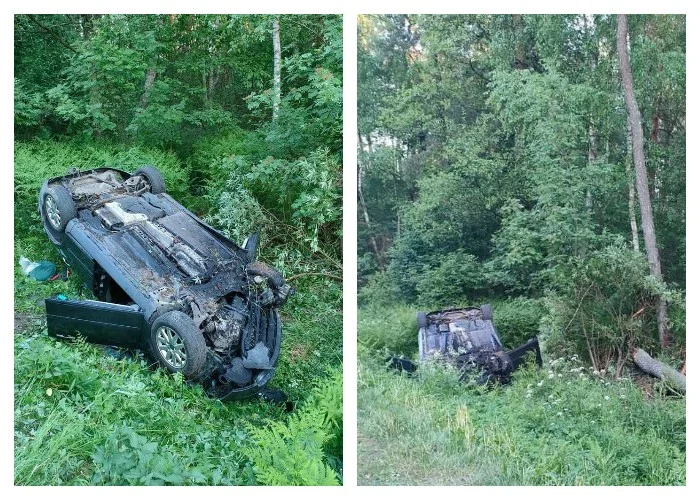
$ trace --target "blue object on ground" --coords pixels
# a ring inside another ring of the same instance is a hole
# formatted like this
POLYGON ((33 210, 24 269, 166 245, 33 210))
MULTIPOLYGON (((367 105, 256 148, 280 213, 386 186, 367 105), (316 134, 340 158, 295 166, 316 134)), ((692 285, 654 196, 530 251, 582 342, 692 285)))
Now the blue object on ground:
POLYGON ((40 261, 36 267, 29 272, 29 276, 34 279, 38 281, 46 281, 54 275, 56 274, 56 266, 54 263, 47 261, 40 261))

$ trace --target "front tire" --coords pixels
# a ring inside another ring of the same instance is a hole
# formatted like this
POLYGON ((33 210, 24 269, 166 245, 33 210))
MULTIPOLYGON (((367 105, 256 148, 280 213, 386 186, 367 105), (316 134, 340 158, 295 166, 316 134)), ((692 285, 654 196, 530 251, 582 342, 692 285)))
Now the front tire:
POLYGON ((153 323, 149 340, 152 353, 158 362, 167 370, 172 373, 180 372, 188 379, 197 378, 201 373, 206 363, 207 353, 206 343, 202 335, 196 327, 192 319, 181 311, 170 311, 157 318, 153 323))
POLYGON ((161 173, 155 167, 147 165, 137 169, 132 176, 137 176, 139 175, 145 178, 150 188, 151 194, 158 194, 166 192, 166 185, 161 173))

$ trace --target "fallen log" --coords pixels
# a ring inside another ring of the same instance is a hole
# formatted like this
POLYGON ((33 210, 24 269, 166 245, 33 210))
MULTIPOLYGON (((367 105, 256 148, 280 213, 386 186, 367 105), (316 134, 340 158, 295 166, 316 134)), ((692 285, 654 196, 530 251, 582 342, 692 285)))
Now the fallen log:
POLYGON ((670 366, 651 357, 647 352, 640 348, 635 348, 633 354, 633 359, 636 365, 644 372, 666 381, 674 388, 685 394, 686 390, 686 379, 685 375, 677 371, 670 366))

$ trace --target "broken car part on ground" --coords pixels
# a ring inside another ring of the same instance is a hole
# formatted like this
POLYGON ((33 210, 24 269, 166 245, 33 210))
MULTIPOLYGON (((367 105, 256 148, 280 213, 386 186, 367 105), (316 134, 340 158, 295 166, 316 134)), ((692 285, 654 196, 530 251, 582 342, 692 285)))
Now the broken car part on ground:
MULTIPOLYGON (((461 381, 473 374, 477 375, 476 383, 481 384, 494 382, 509 383, 511 373, 527 359, 528 353, 534 353, 537 365, 543 365, 538 340, 534 337, 515 349, 508 351, 504 349, 493 322, 491 304, 486 304, 478 307, 447 309, 428 313, 422 312, 417 313, 419 355, 419 361, 437 359, 448 363, 459 369, 461 381)), ((395 357, 390 359, 392 366, 403 371, 412 372, 418 368, 415 364, 405 359, 395 357)))
POLYGON ((207 394, 227 401, 257 394, 273 376, 279 355, 282 333, 279 309, 293 291, 276 269, 255 260, 258 237, 253 235, 240 247, 186 209, 167 194, 162 176, 154 167, 144 166, 132 175, 117 169, 104 167, 82 172, 72 168, 65 176, 44 181, 39 198, 39 209, 46 232, 66 262, 99 300, 46 300, 47 324, 50 336, 71 337, 77 332, 89 341, 102 344, 139 348, 150 353, 166 369, 202 383, 207 394))

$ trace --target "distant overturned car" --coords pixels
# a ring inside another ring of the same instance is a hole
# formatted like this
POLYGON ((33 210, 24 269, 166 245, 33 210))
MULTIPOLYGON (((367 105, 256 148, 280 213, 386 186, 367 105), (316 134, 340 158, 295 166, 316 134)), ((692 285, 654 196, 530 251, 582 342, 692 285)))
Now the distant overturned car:
POLYGON ((165 182, 156 168, 146 165, 132 174, 113 168, 98 168, 88 171, 70 170, 67 175, 45 181, 40 192, 38 208, 47 234, 66 262, 94 294, 98 300, 70 300, 46 299, 48 334, 58 337, 73 337, 77 332, 89 341, 102 344, 138 348, 150 353, 165 369, 201 383, 210 396, 228 400, 251 396, 259 392, 273 376, 279 357, 282 332, 279 309, 293 291, 276 269, 255 260, 258 238, 254 234, 239 247, 166 194, 165 182))
MULTIPOLYGON (((501 383, 508 383, 512 372, 526 360, 528 353, 533 353, 537 364, 543 365, 538 340, 534 337, 521 346, 509 351, 504 350, 503 345, 493 324, 491 304, 485 304, 478 308, 474 307, 447 309, 428 313, 422 312, 417 313, 419 357, 420 361, 436 359, 455 366, 460 372, 462 380, 473 374, 479 384, 497 381, 501 383)), ((415 371, 417 365, 400 358, 392 358, 392 365, 404 371, 415 371)))

